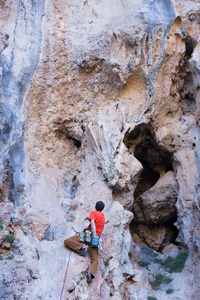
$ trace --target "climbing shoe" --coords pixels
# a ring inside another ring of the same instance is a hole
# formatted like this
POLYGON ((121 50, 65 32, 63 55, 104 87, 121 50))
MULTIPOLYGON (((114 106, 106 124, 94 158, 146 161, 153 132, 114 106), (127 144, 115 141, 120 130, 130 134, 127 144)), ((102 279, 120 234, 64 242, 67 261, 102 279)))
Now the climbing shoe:
POLYGON ((81 252, 80 251, 80 256, 84 256, 87 251, 88 251, 89 247, 88 245, 84 245, 81 252))
POLYGON ((92 274, 91 273, 87 273, 86 276, 87 283, 90 284, 92 280, 92 274))

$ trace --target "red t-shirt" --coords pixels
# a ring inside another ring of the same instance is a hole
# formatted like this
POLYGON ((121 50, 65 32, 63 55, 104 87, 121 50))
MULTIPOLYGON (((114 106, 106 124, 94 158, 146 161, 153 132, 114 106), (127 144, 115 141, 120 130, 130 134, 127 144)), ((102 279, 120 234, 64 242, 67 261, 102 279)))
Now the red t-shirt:
MULTIPOLYGON (((103 213, 99 211, 93 211, 90 213, 89 220, 90 222, 92 218, 95 222, 96 230, 96 234, 100 236, 98 237, 101 237, 102 232, 104 228, 105 222, 105 218, 103 213)), ((85 229, 91 229, 91 222, 90 225, 85 229)))

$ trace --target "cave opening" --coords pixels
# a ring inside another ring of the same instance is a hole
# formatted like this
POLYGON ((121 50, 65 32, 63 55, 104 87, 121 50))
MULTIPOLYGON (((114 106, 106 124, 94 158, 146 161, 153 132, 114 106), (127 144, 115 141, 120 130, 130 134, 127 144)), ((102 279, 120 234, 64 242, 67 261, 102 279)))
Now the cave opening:
POLYGON ((192 37, 188 35, 185 38, 185 55, 187 59, 190 59, 193 53, 194 49, 197 45, 197 41, 192 37))
POLYGON ((129 131, 125 134, 124 143, 128 149, 130 153, 134 155, 141 163, 143 167, 143 170, 140 176, 134 195, 135 201, 143 193, 151 188, 157 182, 160 177, 170 170, 173 170, 173 158, 172 153, 167 150, 164 146, 158 144, 153 130, 150 125, 146 124, 138 124, 130 133, 129 131))
MULTIPOLYGON (((142 202, 141 197, 144 193, 152 188, 162 176, 169 171, 173 171, 173 155, 167 148, 159 144, 156 138, 153 128, 148 124, 138 124, 132 131, 127 131, 123 141, 131 154, 135 156, 142 165, 143 169, 141 173, 136 187, 134 193, 134 204, 142 202)), ((172 243, 176 245, 175 241, 178 235, 178 231, 174 224, 177 219, 177 214, 175 204, 170 216, 164 220, 150 222, 144 218, 142 222, 135 217, 130 225, 130 230, 134 242, 144 244, 156 251, 161 252, 165 246, 172 243)), ((137 212, 134 210, 135 204, 132 209, 133 214, 137 216, 137 212)), ((164 210, 169 209, 164 207, 164 210)))
POLYGON ((132 237, 133 241, 137 244, 143 244, 147 246, 155 251, 160 252, 162 252, 165 247, 170 244, 177 246, 178 244, 176 240, 178 236, 179 232, 175 225, 174 224, 177 220, 177 214, 176 216, 163 223, 159 224, 148 224, 140 223, 136 221, 135 222, 134 218, 130 225, 130 230, 132 237))

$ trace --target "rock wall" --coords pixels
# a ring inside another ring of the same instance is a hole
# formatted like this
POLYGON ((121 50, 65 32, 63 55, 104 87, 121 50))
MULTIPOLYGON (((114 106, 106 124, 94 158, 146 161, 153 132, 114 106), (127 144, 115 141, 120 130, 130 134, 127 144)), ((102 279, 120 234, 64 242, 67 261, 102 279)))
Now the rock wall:
POLYGON ((150 296, 166 299, 199 299, 199 260, 200 246, 199 207, 200 193, 199 189, 200 149, 199 139, 200 85, 199 3, 195 0, 136 0, 103 0, 55 1, 1 0, 0 5, 0 49, 1 53, 0 66, 0 144, 0 262, 2 269, 0 276, 0 295, 2 299, 58 299, 61 293, 69 252, 63 245, 64 239, 87 226, 89 214, 98 200, 104 200, 106 223, 102 238, 103 250, 100 255, 98 271, 95 279, 89 287, 84 280, 91 257, 80 257, 73 252, 71 257, 63 299, 94 299, 132 299, 143 300, 150 296), (173 295, 166 294, 163 288, 155 291, 149 283, 147 271, 139 263, 146 252, 145 257, 164 257, 171 247, 177 251, 188 250, 189 254, 183 273, 173 275, 173 295))

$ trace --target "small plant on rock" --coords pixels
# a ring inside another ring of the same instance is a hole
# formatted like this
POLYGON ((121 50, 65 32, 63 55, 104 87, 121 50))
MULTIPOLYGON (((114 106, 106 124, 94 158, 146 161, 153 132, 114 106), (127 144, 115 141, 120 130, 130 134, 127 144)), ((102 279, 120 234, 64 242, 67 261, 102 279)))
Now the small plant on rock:
POLYGON ((162 264, 162 259, 158 258, 155 258, 154 261, 156 263, 162 264))
POLYGON ((15 238, 14 234, 9 234, 5 236, 5 238, 8 242, 12 244, 15 238))
POLYGON ((166 283, 164 284, 170 283, 173 279, 170 278, 162 274, 156 274, 155 278, 153 279, 155 280, 151 280, 149 281, 151 286, 152 286, 152 289, 156 291, 159 289, 161 284, 166 283))
POLYGON ((166 294, 171 294, 175 291, 172 289, 168 289, 167 291, 166 289, 166 294))
POLYGON ((185 263, 189 254, 189 252, 187 251, 181 251, 183 252, 179 252, 177 256, 174 258, 173 258, 170 256, 167 257, 162 263, 162 264, 166 271, 168 271, 170 273, 178 273, 182 272, 183 269, 185 265, 185 263))
POLYGON ((110 259, 107 259, 104 263, 105 265, 109 265, 110 261, 110 259))
POLYGON ((22 261, 16 260, 13 262, 16 264, 20 264, 26 262, 25 260, 22 261))
POLYGON ((156 300, 158 299, 152 296, 148 296, 147 300, 156 300))
POLYGON ((3 228, 3 222, 1 218, 0 219, 0 230, 4 229, 3 228))
POLYGON ((0 256, 0 260, 3 260, 3 258, 4 257, 0 256))
POLYGON ((148 268, 149 263, 144 261, 138 261, 138 265, 142 267, 144 267, 149 270, 149 266, 148 268))

